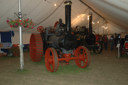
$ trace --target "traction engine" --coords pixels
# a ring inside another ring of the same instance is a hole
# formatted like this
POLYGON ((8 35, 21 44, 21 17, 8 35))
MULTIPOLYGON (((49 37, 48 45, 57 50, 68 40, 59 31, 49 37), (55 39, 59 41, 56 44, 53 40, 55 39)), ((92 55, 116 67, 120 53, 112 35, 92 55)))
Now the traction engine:
POLYGON ((45 53, 45 65, 48 71, 53 72, 57 71, 59 64, 59 62, 64 61, 67 63, 65 64, 69 64, 70 59, 71 60, 75 60, 76 65, 81 68, 84 68, 88 66, 89 64, 89 52, 87 48, 83 46, 77 46, 77 41, 76 36, 71 33, 71 6, 72 2, 68 0, 64 2, 65 6, 65 23, 64 25, 61 18, 60 20, 55 23, 54 27, 49 27, 44 29, 43 26, 40 26, 36 29, 41 33, 34 33, 31 35, 30 42, 30 56, 32 60, 32 61, 36 62, 41 61, 44 53, 45 53))
POLYGON ((78 28, 81 29, 81 30, 74 32, 74 34, 79 36, 77 39, 79 43, 77 44, 79 45, 83 45, 89 49, 89 50, 93 50, 94 53, 96 53, 100 54, 102 51, 102 47, 101 36, 99 35, 94 35, 93 31, 92 30, 92 14, 90 14, 89 17, 89 28, 84 27, 86 26, 80 27, 78 28))

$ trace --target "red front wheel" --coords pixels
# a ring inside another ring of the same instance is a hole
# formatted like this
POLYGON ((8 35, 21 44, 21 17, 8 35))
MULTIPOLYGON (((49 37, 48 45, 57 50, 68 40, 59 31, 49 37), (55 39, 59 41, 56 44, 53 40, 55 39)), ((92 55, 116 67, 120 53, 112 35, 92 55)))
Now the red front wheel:
POLYGON ((45 65, 48 71, 53 72, 57 71, 59 65, 57 52, 56 51, 54 48, 48 48, 45 53, 45 65))
POLYGON ((89 64, 89 57, 90 53, 89 52, 84 46, 80 46, 75 50, 75 54, 73 54, 77 57, 79 57, 79 59, 75 60, 76 65, 81 68, 84 68, 88 66, 89 64))

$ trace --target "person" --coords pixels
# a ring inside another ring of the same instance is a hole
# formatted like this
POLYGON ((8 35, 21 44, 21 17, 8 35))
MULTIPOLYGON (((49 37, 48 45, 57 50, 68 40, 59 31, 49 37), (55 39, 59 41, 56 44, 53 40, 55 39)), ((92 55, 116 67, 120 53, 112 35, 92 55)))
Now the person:
POLYGON ((105 50, 107 50, 108 46, 108 39, 107 35, 104 35, 103 37, 103 41, 105 50))
MULTIPOLYGON (((128 35, 125 35, 125 43, 124 41, 125 45, 125 49, 128 51, 128 35)), ((128 52, 127 51, 127 53, 128 53, 128 52)))
POLYGON ((110 38, 110 45, 112 51, 114 47, 114 37, 113 34, 110 38))
POLYGON ((118 36, 115 32, 114 43, 116 47, 118 43, 118 36))

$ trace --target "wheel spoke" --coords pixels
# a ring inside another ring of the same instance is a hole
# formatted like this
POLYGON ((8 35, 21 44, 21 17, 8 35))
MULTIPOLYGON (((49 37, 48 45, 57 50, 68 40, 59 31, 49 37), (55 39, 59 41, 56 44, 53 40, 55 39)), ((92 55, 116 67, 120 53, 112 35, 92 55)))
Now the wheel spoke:
POLYGON ((55 72, 58 68, 58 63, 59 65, 58 60, 58 56, 56 50, 53 48, 49 48, 46 50, 45 57, 45 63, 47 70, 51 72, 55 72), (48 62, 47 63, 47 61, 48 61, 48 62))
POLYGON ((87 66, 88 62, 87 49, 83 46, 79 46, 76 50, 75 54, 76 53, 75 55, 78 57, 80 58, 76 60, 75 61, 76 65, 81 68, 85 68, 87 66))

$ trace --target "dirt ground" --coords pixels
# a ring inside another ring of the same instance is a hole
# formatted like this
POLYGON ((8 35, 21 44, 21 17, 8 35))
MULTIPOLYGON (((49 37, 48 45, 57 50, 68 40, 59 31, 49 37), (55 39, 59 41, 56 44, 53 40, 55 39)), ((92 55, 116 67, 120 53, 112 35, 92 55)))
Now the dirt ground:
POLYGON ((116 50, 112 51, 109 50, 107 51, 104 50, 101 54, 91 54, 91 62, 90 66, 84 69, 80 68, 79 68, 75 65, 74 61, 71 61, 69 65, 64 65, 66 66, 59 65, 59 68, 57 72, 52 73, 47 71, 45 67, 44 61, 37 63, 32 62, 29 57, 29 53, 27 52, 23 53, 25 54, 25 69, 22 71, 18 70, 19 68, 19 57, 1 57, 0 60, 0 85, 128 85, 128 59, 127 55, 126 57, 117 58, 117 54, 116 50))

